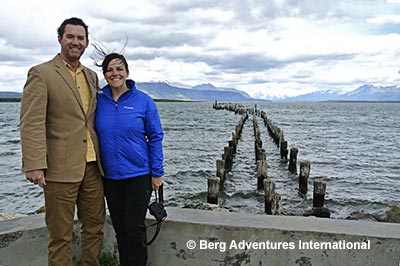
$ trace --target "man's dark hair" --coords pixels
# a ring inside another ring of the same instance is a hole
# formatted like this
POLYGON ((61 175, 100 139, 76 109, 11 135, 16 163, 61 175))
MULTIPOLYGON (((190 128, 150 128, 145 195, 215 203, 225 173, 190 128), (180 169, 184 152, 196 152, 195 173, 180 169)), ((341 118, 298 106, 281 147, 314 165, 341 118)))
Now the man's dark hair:
POLYGON ((88 26, 84 23, 82 19, 74 17, 72 17, 70 18, 63 21, 63 22, 57 30, 58 34, 58 36, 62 38, 65 31, 65 28, 67 24, 74 25, 78 25, 84 27, 86 35, 86 39, 88 40, 88 26))

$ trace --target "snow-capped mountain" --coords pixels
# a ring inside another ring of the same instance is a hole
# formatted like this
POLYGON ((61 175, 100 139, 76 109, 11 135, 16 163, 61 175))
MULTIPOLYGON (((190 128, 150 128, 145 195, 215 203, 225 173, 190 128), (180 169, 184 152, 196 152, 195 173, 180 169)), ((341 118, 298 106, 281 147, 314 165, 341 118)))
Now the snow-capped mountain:
POLYGON ((319 91, 293 97, 288 97, 282 100, 287 101, 326 101, 330 100, 343 101, 400 101, 400 86, 374 86, 369 84, 365 84, 352 91, 345 93, 341 93, 334 91, 319 91))

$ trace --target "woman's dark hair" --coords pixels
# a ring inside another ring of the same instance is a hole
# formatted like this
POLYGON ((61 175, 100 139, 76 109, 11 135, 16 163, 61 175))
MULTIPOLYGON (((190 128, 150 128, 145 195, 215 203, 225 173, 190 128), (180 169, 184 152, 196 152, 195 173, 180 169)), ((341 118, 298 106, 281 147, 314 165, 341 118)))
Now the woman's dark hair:
POLYGON ((95 65, 102 68, 103 74, 105 74, 107 70, 107 68, 110 62, 115 59, 118 59, 122 61, 129 76, 129 69, 128 64, 126 59, 122 54, 126 46, 127 41, 120 53, 110 52, 109 51, 101 42, 96 41, 91 45, 95 48, 94 52, 91 57, 94 61, 95 65))
POLYGON ((84 23, 82 19, 74 17, 72 17, 70 18, 63 21, 63 22, 57 30, 59 38, 60 37, 62 37, 65 31, 65 28, 67 24, 74 25, 78 25, 84 27, 87 41, 88 39, 88 26, 84 23))
POLYGON ((105 74, 107 70, 107 68, 110 62, 115 59, 118 59, 122 61, 128 74, 129 74, 129 71, 128 64, 124 56, 120 54, 116 53, 112 53, 105 56, 103 62, 99 65, 102 69, 104 75, 105 74))

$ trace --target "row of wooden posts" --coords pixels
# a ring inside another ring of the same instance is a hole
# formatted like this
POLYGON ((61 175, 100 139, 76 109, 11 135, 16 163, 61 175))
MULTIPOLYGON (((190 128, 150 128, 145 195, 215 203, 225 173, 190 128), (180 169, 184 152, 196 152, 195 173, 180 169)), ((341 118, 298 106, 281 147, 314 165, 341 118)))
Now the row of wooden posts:
MULTIPOLYGON (((280 157, 282 161, 287 162, 288 148, 288 143, 284 137, 283 131, 269 119, 265 111, 257 112, 262 119, 267 127, 269 135, 271 136, 275 143, 280 149, 280 157)), ((307 160, 300 160, 299 187, 299 192, 303 195, 307 194, 308 190, 308 180, 310 173, 311 166, 311 162, 307 160)), ((313 203, 313 207, 323 207, 326 189, 326 183, 320 180, 314 180, 313 203)), ((298 148, 290 148, 289 164, 288 169, 291 174, 297 174, 297 162, 298 148)), ((255 110, 257 107, 255 105, 255 110)))
MULTIPOLYGON (((285 140, 283 131, 269 119, 265 111, 260 111, 258 116, 262 118, 270 136, 274 142, 280 150, 280 157, 283 162, 288 162, 288 157, 287 159, 288 151, 288 142, 285 140)), ((310 170, 311 165, 310 161, 302 160, 300 163, 299 186, 299 192, 304 195, 308 192, 308 181, 310 170)), ((290 149, 289 163, 288 168, 289 172, 293 174, 297 174, 297 161, 298 149, 294 147, 290 149)))
MULTIPOLYGON (((257 189, 264 189, 265 205, 265 213, 275 215, 281 213, 281 195, 275 192, 275 184, 272 179, 268 177, 268 168, 266 152, 262 147, 262 143, 261 136, 257 121, 257 116, 262 118, 270 136, 273 140, 280 150, 280 155, 281 161, 287 163, 288 147, 288 143, 284 138, 283 131, 270 120, 265 112, 257 109, 257 105, 253 108, 245 108, 242 104, 234 103, 218 103, 216 100, 213 105, 213 109, 222 109, 234 112, 243 115, 237 126, 235 133, 240 126, 240 133, 244 123, 247 119, 249 114, 253 114, 253 125, 255 140, 255 159, 257 166, 257 189), (246 117, 242 123, 243 117, 246 117)), ((218 202, 218 193, 222 186, 225 180, 225 170, 229 170, 232 165, 233 155, 236 151, 237 140, 240 138, 240 134, 233 134, 232 140, 229 143, 229 147, 234 146, 234 152, 230 152, 227 146, 224 150, 223 160, 217 160, 217 176, 208 178, 208 193, 207 202, 217 204, 218 202)), ((302 160, 300 162, 299 187, 299 192, 303 195, 307 194, 308 186, 308 181, 311 165, 310 161, 302 160)), ((320 180, 314 180, 313 203, 313 207, 319 208, 324 206, 326 186, 326 183, 320 180)), ((298 148, 291 148, 290 153, 288 171, 293 174, 297 174, 297 160, 298 148)))
POLYGON ((262 143, 260 131, 257 120, 259 113, 255 107, 254 109, 255 111, 253 115, 253 126, 255 141, 255 159, 257 166, 256 170, 257 172, 257 189, 264 189, 265 213, 269 214, 276 215, 281 213, 281 195, 275 192, 275 184, 270 177, 268 179, 268 166, 267 162, 265 149, 262 148, 262 143))
MULTIPOLYGON (((224 146, 224 152, 221 159, 216 160, 216 176, 210 177, 208 179, 208 185, 207 202, 213 204, 218 204, 218 195, 224 184, 226 177, 226 172, 231 170, 233 162, 233 157, 236 152, 237 148, 236 148, 242 132, 243 127, 248 118, 248 113, 243 111, 241 118, 236 126, 235 130, 232 134, 232 139, 228 142, 228 146, 224 146)), ((238 109, 241 108, 238 104, 237 107, 238 109)), ((236 113, 241 113, 240 111, 236 113)))

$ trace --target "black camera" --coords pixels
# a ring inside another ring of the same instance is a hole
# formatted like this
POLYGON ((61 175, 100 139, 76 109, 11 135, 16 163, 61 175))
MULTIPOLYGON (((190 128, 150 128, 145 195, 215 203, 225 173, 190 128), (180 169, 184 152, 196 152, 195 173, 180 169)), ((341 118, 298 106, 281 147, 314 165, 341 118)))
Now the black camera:
POLYGON ((143 244, 144 247, 149 247, 155 240, 160 231, 161 227, 161 223, 166 219, 167 215, 167 214, 166 210, 164 206, 163 191, 163 185, 161 185, 158 190, 155 190, 155 201, 151 203, 148 207, 148 209, 151 215, 155 218, 157 222, 149 226, 146 226, 146 228, 157 225, 157 229, 152 238, 149 242, 143 244))
POLYGON ((150 214, 154 216, 158 223, 166 219, 167 215, 167 213, 166 211, 163 203, 158 201, 154 201, 156 202, 151 203, 148 207, 150 214))

